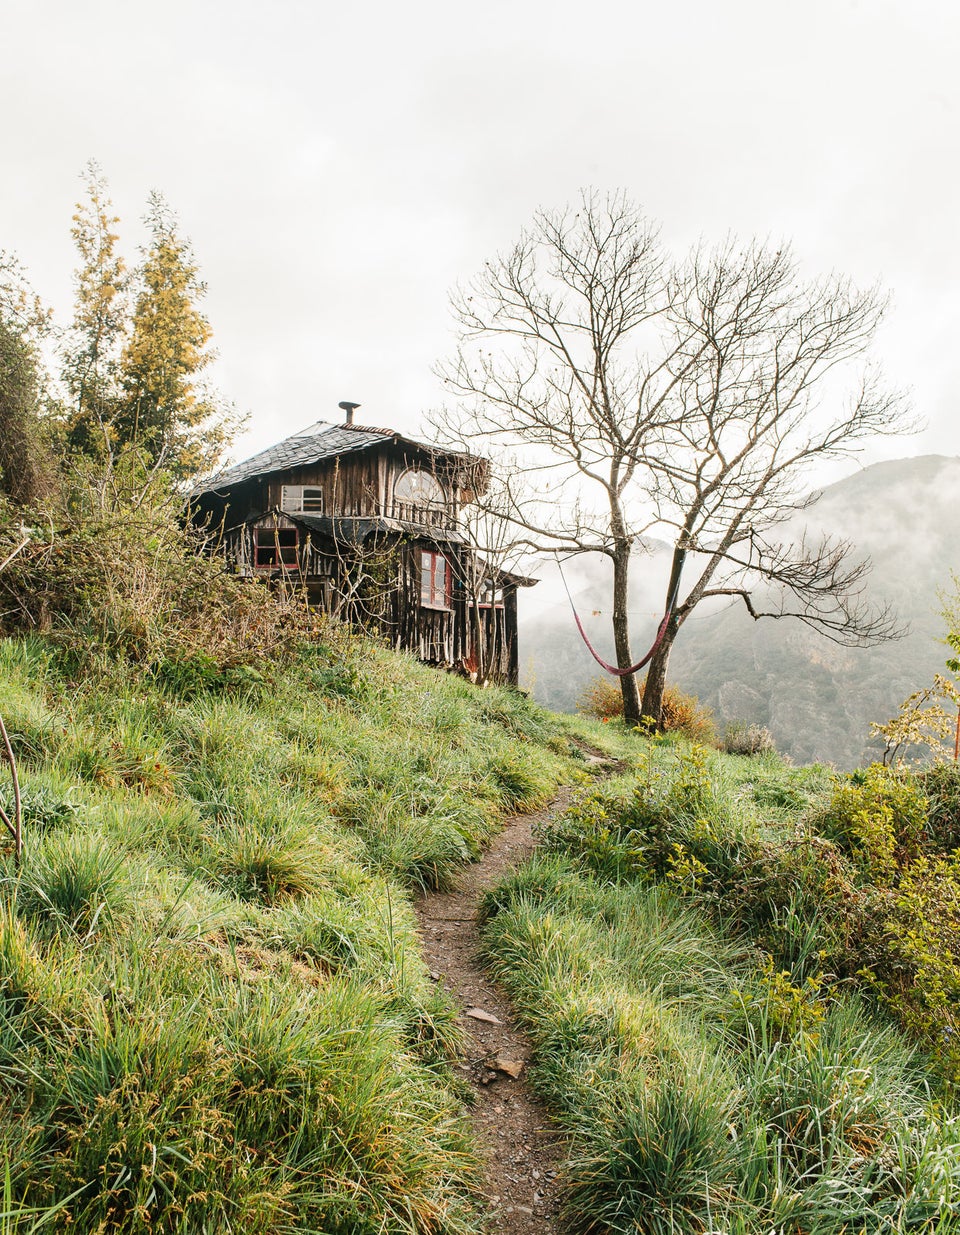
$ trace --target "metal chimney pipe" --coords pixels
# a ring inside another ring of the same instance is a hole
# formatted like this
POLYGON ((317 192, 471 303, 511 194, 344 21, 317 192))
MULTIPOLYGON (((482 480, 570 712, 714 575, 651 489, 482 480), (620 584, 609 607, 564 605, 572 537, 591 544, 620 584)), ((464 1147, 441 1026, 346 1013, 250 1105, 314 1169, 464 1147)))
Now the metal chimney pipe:
POLYGON ((348 427, 353 424, 355 410, 362 406, 358 403, 347 401, 340 401, 338 407, 344 411, 346 416, 345 423, 348 427))

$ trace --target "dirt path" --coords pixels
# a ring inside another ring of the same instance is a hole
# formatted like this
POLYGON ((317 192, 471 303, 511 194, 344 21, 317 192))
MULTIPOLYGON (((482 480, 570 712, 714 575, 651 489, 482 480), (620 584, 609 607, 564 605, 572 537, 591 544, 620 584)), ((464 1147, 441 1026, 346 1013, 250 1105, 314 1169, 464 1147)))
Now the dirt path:
POLYGON ((479 936, 476 915, 480 895, 533 852, 535 826, 564 808, 572 791, 564 789, 544 811, 513 818, 481 860, 464 869, 453 892, 428 894, 417 905, 423 949, 432 973, 463 1009, 462 1020, 468 1035, 467 1057, 459 1066, 477 1093, 472 1121, 485 1158, 485 1193, 489 1207, 489 1229, 497 1235, 542 1235, 557 1232, 556 1174, 563 1144, 544 1107, 528 1086, 524 1072, 531 1053, 530 1041, 518 1026, 508 995, 488 978, 478 960, 479 936))

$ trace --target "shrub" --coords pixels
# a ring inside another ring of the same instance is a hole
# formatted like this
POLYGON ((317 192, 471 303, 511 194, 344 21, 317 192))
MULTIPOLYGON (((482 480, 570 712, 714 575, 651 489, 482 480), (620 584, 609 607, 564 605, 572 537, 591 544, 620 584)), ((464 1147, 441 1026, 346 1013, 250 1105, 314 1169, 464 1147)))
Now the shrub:
POLYGON ((581 691, 576 702, 577 711, 604 721, 623 718, 623 700, 619 683, 614 681, 609 677, 601 677, 588 682, 581 691))
POLYGON ((864 770, 856 772, 837 783, 828 805, 817 821, 821 832, 838 843, 855 858, 869 877, 883 884, 895 878, 898 869, 917 857, 922 845, 927 821, 928 801, 915 777, 906 771, 875 764, 864 770))
POLYGON ((16 557, 0 575, 0 593, 6 629, 46 629, 78 667, 114 654, 135 665, 162 666, 169 663, 172 682, 192 688, 198 677, 210 676, 213 661, 219 668, 261 664, 267 655, 279 660, 312 625, 297 596, 275 594, 229 574, 222 559, 210 553, 204 535, 182 522, 182 496, 163 473, 151 472, 138 452, 129 452, 100 472, 88 462, 77 461, 67 483, 69 509, 47 511, 39 518, 33 552, 16 557))
POLYGON ((960 855, 948 857, 921 856, 903 873, 897 892, 894 912, 887 928, 896 963, 892 977, 877 986, 904 1025, 914 1034, 932 1046, 954 1084, 960 1085, 960 928, 960 855))
POLYGON ((953 762, 938 762, 916 775, 917 783, 929 800, 928 823, 928 838, 935 851, 949 852, 960 847, 960 765, 953 762))
MULTIPOLYGON (((664 691, 661 720, 663 731, 681 733, 692 741, 710 745, 717 745, 717 737, 712 712, 701 704, 696 697, 685 693, 673 685, 668 685, 664 691)), ((604 721, 623 718, 623 701, 619 684, 607 678, 598 678, 586 685, 577 700, 577 710, 583 714, 593 716, 604 721)), ((642 697, 644 686, 642 682, 639 687, 642 697)))
POLYGON ((775 744, 772 736, 766 727, 741 721, 734 721, 727 724, 724 734, 723 747, 724 751, 729 754, 748 756, 755 756, 775 750, 775 744))

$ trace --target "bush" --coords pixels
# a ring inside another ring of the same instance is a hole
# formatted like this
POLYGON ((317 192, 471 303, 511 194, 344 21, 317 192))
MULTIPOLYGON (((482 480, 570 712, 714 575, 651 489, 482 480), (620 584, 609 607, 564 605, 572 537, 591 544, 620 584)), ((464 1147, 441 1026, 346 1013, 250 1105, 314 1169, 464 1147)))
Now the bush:
POLYGON ((877 987, 903 1023, 913 1034, 933 1047, 954 1085, 960 1085, 960 882, 960 858, 956 854, 948 858, 922 856, 902 874, 888 931, 896 963, 892 975, 877 987))
POLYGON ((817 821, 820 832, 837 843, 854 857, 868 877, 883 885, 894 880, 898 870, 917 857, 923 844, 927 821, 928 801, 915 777, 906 771, 873 764, 869 768, 854 773, 837 784, 828 805, 817 821))
POLYGON ((741 721, 734 721, 727 724, 724 734, 723 748, 726 753, 751 757, 775 750, 775 744, 772 736, 766 727, 741 721))
POLYGON ((78 667, 112 652, 132 664, 152 666, 175 689, 195 690, 218 678, 221 670, 238 665, 260 666, 265 658, 282 656, 311 625, 304 607, 295 597, 279 595, 229 574, 220 555, 211 554, 202 534, 182 523, 182 497, 162 475, 151 473, 135 451, 100 472, 87 462, 78 462, 68 480, 68 508, 39 512, 30 549, 12 561, 0 575, 0 599, 6 631, 47 629, 78 667))
MULTIPOLYGON (((664 692, 661 721, 663 731, 681 733, 692 741, 710 745, 717 745, 717 737, 712 712, 701 704, 696 697, 685 693, 673 685, 668 685, 664 692)), ((607 678, 597 678, 584 688, 577 700, 577 709, 580 713, 593 716, 604 721, 623 718, 623 701, 619 684, 607 678)), ((639 688, 642 697, 645 683, 641 681, 639 688)))
POLYGON ((939 762, 916 775, 917 783, 929 800, 928 823, 928 838, 931 845, 937 852, 949 852, 960 847, 960 765, 953 762, 939 762))
POLYGON ((576 706, 578 712, 605 721, 623 718, 623 700, 619 683, 607 677, 593 679, 583 687, 577 699, 576 706))

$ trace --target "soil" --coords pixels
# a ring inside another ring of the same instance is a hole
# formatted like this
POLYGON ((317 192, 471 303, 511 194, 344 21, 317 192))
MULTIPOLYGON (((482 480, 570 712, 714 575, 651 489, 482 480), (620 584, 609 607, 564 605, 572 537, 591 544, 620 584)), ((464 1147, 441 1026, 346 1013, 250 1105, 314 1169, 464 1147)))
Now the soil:
MULTIPOLYGON (((457 1066, 477 1094, 472 1110, 474 1129, 484 1160, 484 1192, 488 1209, 488 1229, 498 1235, 554 1235, 558 1230, 558 1173, 564 1142, 544 1106, 531 1090, 525 1075, 533 1048, 518 1022, 508 995, 487 976, 480 962, 477 911, 481 894, 529 857, 535 848, 537 826, 565 808, 572 793, 566 788, 542 811, 512 818, 481 859, 463 870, 454 890, 424 895, 417 907, 423 950, 434 979, 442 984, 460 1008, 468 1043, 466 1056, 457 1066)), ((606 763, 595 755, 587 755, 590 763, 606 763)))

